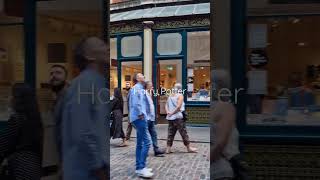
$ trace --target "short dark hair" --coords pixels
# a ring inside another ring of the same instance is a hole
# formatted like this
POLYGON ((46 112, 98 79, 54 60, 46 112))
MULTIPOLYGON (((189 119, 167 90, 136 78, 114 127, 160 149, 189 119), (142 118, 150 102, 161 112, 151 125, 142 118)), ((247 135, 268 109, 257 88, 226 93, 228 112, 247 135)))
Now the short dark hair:
POLYGON ((66 78, 68 76, 68 72, 66 68, 65 67, 65 66, 59 64, 56 64, 52 65, 50 69, 55 68, 60 68, 64 70, 66 78))

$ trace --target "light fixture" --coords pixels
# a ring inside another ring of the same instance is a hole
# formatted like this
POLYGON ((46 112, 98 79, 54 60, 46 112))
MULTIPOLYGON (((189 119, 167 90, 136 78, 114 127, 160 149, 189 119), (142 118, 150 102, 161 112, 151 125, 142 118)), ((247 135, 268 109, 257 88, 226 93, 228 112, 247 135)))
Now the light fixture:
POLYGON ((204 74, 201 76, 206 77, 206 75, 204 74))
POLYGON ((300 22, 301 19, 295 17, 291 17, 290 19, 289 17, 289 21, 293 24, 296 24, 300 22))
POLYGON ((301 47, 307 46, 306 45, 306 43, 304 42, 298 42, 297 45, 301 47))
POLYGON ((172 71, 173 70, 173 66, 172 65, 168 65, 167 68, 167 70, 172 71))
POLYGON ((201 70, 205 69, 203 68, 205 67, 200 67, 201 70))

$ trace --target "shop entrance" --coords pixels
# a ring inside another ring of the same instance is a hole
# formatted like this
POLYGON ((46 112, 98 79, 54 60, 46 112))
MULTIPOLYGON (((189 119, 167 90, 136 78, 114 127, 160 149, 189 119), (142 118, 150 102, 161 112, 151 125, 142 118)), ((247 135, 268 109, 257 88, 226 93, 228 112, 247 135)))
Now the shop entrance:
POLYGON ((157 112, 158 122, 161 123, 166 123, 165 119, 166 115, 165 106, 168 98, 175 83, 182 83, 182 59, 169 59, 167 60, 158 60, 157 64, 156 83, 155 88, 155 92, 157 92, 156 101, 157 112))

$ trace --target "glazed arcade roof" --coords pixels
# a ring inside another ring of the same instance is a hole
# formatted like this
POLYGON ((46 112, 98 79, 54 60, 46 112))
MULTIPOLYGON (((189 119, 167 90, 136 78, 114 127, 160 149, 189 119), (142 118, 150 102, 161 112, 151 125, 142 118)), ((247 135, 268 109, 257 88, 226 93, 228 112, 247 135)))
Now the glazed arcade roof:
POLYGON ((190 15, 205 14, 209 14, 210 12, 210 3, 198 3, 200 4, 195 4, 179 5, 173 6, 157 7, 142 9, 127 11, 126 12, 114 13, 110 15, 110 22, 114 22, 127 20, 131 20, 145 18, 167 17, 181 16, 190 15))

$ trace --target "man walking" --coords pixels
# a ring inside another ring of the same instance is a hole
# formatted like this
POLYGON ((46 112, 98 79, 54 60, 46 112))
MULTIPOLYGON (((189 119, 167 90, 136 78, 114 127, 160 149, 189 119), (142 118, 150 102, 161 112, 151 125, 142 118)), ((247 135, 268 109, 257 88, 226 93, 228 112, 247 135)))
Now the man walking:
POLYGON ((145 82, 143 74, 139 73, 134 76, 135 81, 137 82, 130 91, 129 102, 130 116, 130 120, 133 126, 135 127, 137 135, 136 150, 136 174, 141 177, 145 178, 149 178, 153 176, 152 169, 146 168, 146 161, 148 154, 150 143, 149 137, 147 131, 148 131, 147 124, 147 120, 148 114, 146 113, 150 111, 148 104, 147 96, 144 89, 144 82, 145 82))
MULTIPOLYGON (((51 89, 54 94, 54 101, 52 109, 53 117, 54 130, 52 132, 54 135, 55 140, 48 140, 47 143, 51 142, 52 144, 51 148, 47 149, 51 155, 51 157, 56 157, 56 162, 55 162, 58 167, 58 173, 59 179, 62 179, 61 175, 62 177, 61 171, 62 173, 61 164, 62 166, 61 157, 62 159, 61 152, 61 118, 62 104, 63 96, 65 92, 69 85, 67 81, 68 72, 64 66, 57 64, 52 66, 51 65, 50 72, 49 81, 51 88, 51 89), (56 148, 52 148, 52 146, 55 147, 56 148)), ((46 127, 48 133, 52 131, 49 130, 50 126, 46 127)))
POLYGON ((150 106, 147 119, 148 126, 148 130, 150 134, 152 141, 154 151, 154 155, 158 157, 163 157, 165 152, 158 147, 157 138, 157 134, 155 126, 155 111, 154 104, 152 98, 154 93, 152 81, 147 81, 145 84, 145 89, 147 96, 148 104, 149 108, 150 106))
POLYGON ((111 112, 108 106, 109 100, 107 96, 108 93, 105 88, 105 80, 103 77, 105 64, 107 61, 108 48, 103 41, 95 37, 91 37, 84 40, 76 47, 74 57, 75 63, 78 67, 80 71, 79 76, 72 81, 63 99, 62 122, 62 151, 63 173, 63 179, 69 180, 73 179, 80 180, 107 180, 108 176, 107 171, 108 167, 107 160, 107 136, 109 132, 106 129, 107 125, 105 119, 106 115, 111 112))

